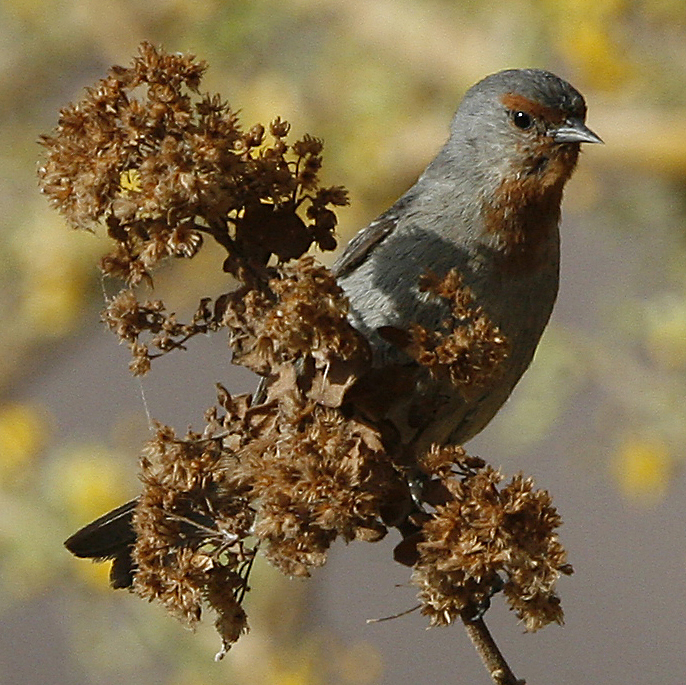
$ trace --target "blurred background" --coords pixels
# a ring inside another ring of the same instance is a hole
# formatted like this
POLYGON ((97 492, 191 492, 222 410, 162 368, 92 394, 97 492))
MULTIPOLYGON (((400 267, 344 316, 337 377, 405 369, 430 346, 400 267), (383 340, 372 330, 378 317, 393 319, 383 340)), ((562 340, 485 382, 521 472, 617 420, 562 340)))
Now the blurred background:
MULTIPOLYGON (((55 127, 59 108, 76 99, 114 63, 128 64, 142 39, 197 55, 211 64, 202 89, 223 94, 247 125, 281 116, 292 122, 295 137, 307 132, 325 139, 324 182, 347 185, 353 206, 340 212, 342 243, 395 200, 412 182, 444 141, 451 116, 465 90, 484 75, 507 67, 546 67, 571 81, 587 97, 590 125, 607 144, 586 148, 564 202, 562 278, 559 303, 533 366, 499 416, 468 448, 510 474, 522 470, 551 492, 565 522, 560 534, 577 573, 559 583, 567 624, 527 636, 498 597, 486 619, 517 675, 534 683, 653 683, 681 685, 686 681, 684 614, 686 598, 686 483, 683 472, 686 438, 686 7, 683 0, 514 0, 508 3, 446 0, 262 0, 183 2, 176 0, 4 0, 0 7, 0 338, 0 683, 214 685, 370 685, 491 682, 460 626, 428 630, 418 614, 370 625, 365 620, 395 614, 414 605, 408 570, 392 562, 393 534, 380 544, 335 544, 328 565, 307 581, 288 580, 263 563, 255 569, 247 607, 252 629, 219 665, 211 660, 220 643, 210 623, 193 636, 157 607, 107 587, 107 567, 70 558, 61 543, 76 528, 136 493, 137 457, 149 431, 143 395, 151 416, 177 427, 199 426, 221 380, 233 393, 252 390, 252 378, 229 361, 225 338, 194 340, 189 351, 162 358, 141 384, 127 372, 128 354, 98 322, 104 296, 96 265, 106 246, 103 236, 71 232, 36 189, 37 137, 55 127)), ((218 254, 206 249, 199 259, 161 271, 155 290, 183 319, 204 295, 214 296, 226 289, 218 254)))

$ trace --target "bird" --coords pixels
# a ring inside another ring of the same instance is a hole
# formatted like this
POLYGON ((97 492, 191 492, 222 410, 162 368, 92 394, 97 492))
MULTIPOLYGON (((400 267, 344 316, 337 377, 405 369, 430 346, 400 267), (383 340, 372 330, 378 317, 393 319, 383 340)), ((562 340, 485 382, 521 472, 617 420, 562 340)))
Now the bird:
MULTIPOLYGON (((402 442, 418 452, 433 445, 462 445, 481 431, 503 405, 530 364, 553 309, 559 284, 561 202, 565 185, 574 172, 582 145, 604 142, 586 124, 586 102, 578 90, 557 75, 541 69, 508 69, 485 77, 467 91, 453 117, 447 141, 413 185, 395 203, 353 238, 331 269, 350 303, 349 322, 370 341, 373 370, 414 368, 417 364, 383 330, 405 330, 414 323, 434 331, 446 313, 419 288, 422 276, 429 272, 442 276, 456 268, 475 301, 508 342, 508 353, 495 380, 469 396, 425 373, 409 391, 394 397, 387 410, 402 442)), ((64 544, 77 557, 114 560, 110 578, 113 587, 130 587, 135 573, 130 553, 136 538, 131 519, 137 501, 133 499, 74 533, 64 544)))

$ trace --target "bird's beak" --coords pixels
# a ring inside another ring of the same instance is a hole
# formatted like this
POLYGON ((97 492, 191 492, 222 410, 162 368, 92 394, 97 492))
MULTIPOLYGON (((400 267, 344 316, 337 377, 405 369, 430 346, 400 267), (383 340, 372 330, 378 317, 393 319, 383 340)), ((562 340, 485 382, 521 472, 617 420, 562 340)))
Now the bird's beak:
POLYGON ((551 132, 553 139, 556 143, 597 143, 602 144, 603 140, 586 126, 580 119, 567 119, 564 123, 551 132))

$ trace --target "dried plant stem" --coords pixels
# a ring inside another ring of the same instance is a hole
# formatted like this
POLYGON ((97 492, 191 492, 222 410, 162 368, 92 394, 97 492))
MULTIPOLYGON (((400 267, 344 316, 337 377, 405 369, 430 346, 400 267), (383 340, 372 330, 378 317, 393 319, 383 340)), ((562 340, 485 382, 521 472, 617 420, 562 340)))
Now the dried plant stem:
POLYGON ((518 680, 510 668, 481 617, 474 619, 472 611, 462 610, 461 617, 465 628, 493 681, 497 685, 526 685, 525 680, 518 680))

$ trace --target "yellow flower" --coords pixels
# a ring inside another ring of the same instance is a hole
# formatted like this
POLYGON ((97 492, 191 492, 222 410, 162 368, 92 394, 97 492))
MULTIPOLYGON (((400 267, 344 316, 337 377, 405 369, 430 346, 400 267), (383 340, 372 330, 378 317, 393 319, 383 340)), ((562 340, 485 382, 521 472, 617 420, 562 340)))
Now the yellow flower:
MULTIPOLYGON (((50 496, 65 509, 66 518, 71 528, 70 532, 119 505, 132 494, 125 488, 127 483, 125 464, 117 454, 101 446, 93 444, 76 445, 52 461, 47 478, 50 483, 50 496)), ((89 585, 104 590, 109 587, 109 574, 110 564, 97 564, 79 559, 72 559, 74 571, 89 585)))
POLYGON ((110 591, 110 586, 109 578, 111 563, 95 563, 89 560, 79 559, 71 556, 71 561, 76 575, 88 586, 104 591, 110 591))
POLYGON ((56 500, 62 503, 72 524, 79 525, 99 516, 120 504, 130 495, 126 487, 127 480, 125 464, 118 454, 102 446, 95 444, 82 444, 71 448, 54 461, 50 476, 51 488, 56 500))
POLYGON ((627 439, 619 449, 615 457, 613 468, 615 476, 624 494, 632 500, 649 504, 659 500, 665 495, 673 468, 673 458, 667 445, 658 438, 644 438, 636 437, 627 439))
POLYGON ((88 293, 88 283, 93 273, 88 259, 100 253, 102 246, 90 236, 71 233, 64 237, 65 227, 63 221, 47 213, 47 206, 44 211, 36 211, 25 230, 18 233, 11 246, 13 257, 22 267, 22 292, 18 314, 23 326, 29 326, 34 336, 51 338, 63 336, 72 331, 81 320, 88 293))
POLYGON ((136 169, 129 169, 120 173, 120 186, 124 191, 135 192, 142 192, 140 172, 136 169))
POLYGON ((602 89, 611 90, 620 86, 626 78, 632 75, 633 68, 628 51, 623 44, 620 20, 628 10, 626 0, 560 0, 553 3, 549 1, 543 3, 552 20, 550 23, 551 37, 567 60, 584 74, 585 80, 591 85, 602 89))
POLYGON ((46 419, 38 409, 27 404, 17 403, 0 406, 0 484, 14 477, 36 457, 45 443, 46 427, 46 419))

